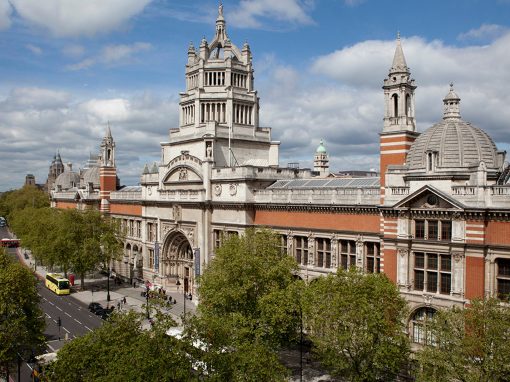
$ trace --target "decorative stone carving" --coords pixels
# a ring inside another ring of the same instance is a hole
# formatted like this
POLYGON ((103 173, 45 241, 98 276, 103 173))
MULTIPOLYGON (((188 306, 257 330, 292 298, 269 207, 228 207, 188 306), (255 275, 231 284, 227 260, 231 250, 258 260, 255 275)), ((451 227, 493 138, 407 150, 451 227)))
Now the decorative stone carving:
POLYGON ((459 253, 457 252, 452 254, 455 262, 458 263, 463 260, 465 256, 464 253, 459 253))
POLYGON ((403 248, 399 248, 398 250, 398 254, 402 257, 407 256, 408 254, 408 249, 403 248))
POLYGON ((462 216, 460 212, 454 212, 452 215, 452 219, 455 220, 461 220, 462 216))
POLYGON ((212 143, 210 142, 206 142, 206 158, 212 158, 212 143))
POLYGON ((187 180, 188 178, 188 173, 186 168, 181 168, 179 171, 179 180, 184 181, 182 180, 187 180))
POLYGON ((424 302, 427 307, 430 307, 432 305, 433 297, 431 294, 423 294, 423 296, 424 302))
POLYGON ((177 222, 181 221, 181 206, 178 205, 174 205, 173 208, 173 217, 175 222, 177 222))
POLYGON ((222 192, 222 186, 218 184, 214 186, 214 193, 216 196, 220 196, 222 192))
POLYGON ((152 195, 152 187, 150 186, 148 186, 147 191, 149 196, 152 195))
POLYGON ((229 190, 229 194, 232 196, 236 195, 237 191, 237 185, 232 183, 231 185, 230 183, 229 190))

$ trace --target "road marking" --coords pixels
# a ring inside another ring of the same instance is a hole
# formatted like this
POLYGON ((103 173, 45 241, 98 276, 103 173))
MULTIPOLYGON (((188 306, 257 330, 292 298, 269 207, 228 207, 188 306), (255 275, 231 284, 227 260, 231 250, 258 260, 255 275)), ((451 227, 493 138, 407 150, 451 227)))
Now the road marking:
POLYGON ((54 322, 57 323, 57 320, 53 319, 54 322))
POLYGON ((48 302, 52 305, 56 305, 54 303, 48 300, 48 302))
POLYGON ((72 317, 69 313, 65 312, 64 312, 67 316, 72 317))
POLYGON ((58 310, 63 311, 60 307, 56 306, 56 307, 58 310))
POLYGON ((48 318, 51 319, 51 316, 47 313, 45 313, 48 318))
POLYGON ((75 321, 81 325, 83 325, 81 322, 76 319, 74 319, 75 321))
POLYGON ((84 327, 90 331, 92 331, 92 329, 91 329, 85 325, 84 327))
POLYGON ((55 349, 48 343, 50 342, 47 342, 47 346, 53 351, 51 352, 55 352, 55 349))
POLYGON ((65 330, 68 334, 69 333, 71 332, 69 331, 64 327, 62 327, 64 331, 65 330))

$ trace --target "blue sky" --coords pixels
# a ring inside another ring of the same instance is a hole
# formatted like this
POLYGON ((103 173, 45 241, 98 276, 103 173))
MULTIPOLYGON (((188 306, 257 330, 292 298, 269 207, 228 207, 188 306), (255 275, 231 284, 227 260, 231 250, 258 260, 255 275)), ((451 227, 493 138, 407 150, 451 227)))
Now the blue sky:
MULTIPOLYGON (((323 138, 334 170, 378 168, 378 134, 382 127, 383 105, 382 83, 391 64, 397 31, 401 33, 405 55, 417 84, 416 105, 418 128, 421 132, 441 118, 442 100, 452 81, 462 100, 461 111, 463 118, 486 130, 502 150, 510 147, 508 123, 510 116, 508 85, 510 81, 510 0, 430 0, 426 1, 374 0, 244 0, 223 2, 229 37, 236 45, 249 42, 254 58, 255 84, 261 99, 261 125, 273 127, 273 139, 281 140, 280 165, 298 161, 302 167, 311 167, 315 148, 323 138)), ((73 162, 73 170, 83 166, 90 153, 96 153, 108 120, 117 144, 117 165, 122 184, 137 185, 144 163, 160 160, 160 142, 168 140, 168 130, 178 125, 178 93, 184 90, 184 68, 189 41, 198 46, 202 37, 213 38, 218 1, 124 0, 0 0, 0 77, 0 191, 21 186, 27 173, 35 174, 37 183, 44 183, 54 151, 60 150, 64 162, 73 162)))

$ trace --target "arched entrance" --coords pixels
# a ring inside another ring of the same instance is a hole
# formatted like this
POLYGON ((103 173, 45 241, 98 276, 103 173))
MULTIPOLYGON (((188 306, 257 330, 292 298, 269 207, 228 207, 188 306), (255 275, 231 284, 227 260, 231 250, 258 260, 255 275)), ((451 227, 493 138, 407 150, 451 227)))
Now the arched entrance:
POLYGON ((186 236, 181 231, 176 231, 169 234, 166 239, 163 247, 162 260, 163 267, 161 272, 164 279, 173 284, 178 282, 183 288, 184 293, 193 293, 194 275, 194 258, 193 249, 186 236))

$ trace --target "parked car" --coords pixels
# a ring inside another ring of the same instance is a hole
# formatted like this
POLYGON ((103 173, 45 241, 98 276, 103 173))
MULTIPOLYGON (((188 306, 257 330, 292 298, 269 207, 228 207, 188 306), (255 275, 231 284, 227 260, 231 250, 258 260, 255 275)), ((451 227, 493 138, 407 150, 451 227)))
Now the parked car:
POLYGON ((96 313, 98 310, 102 310, 104 309, 102 305, 99 303, 95 302, 91 302, 88 306, 89 311, 93 313, 98 314, 96 313))
POLYGON ((112 313, 114 309, 113 305, 112 307, 108 308, 104 308, 97 311, 96 310, 96 315, 100 316, 103 320, 105 320, 109 318, 112 313))

